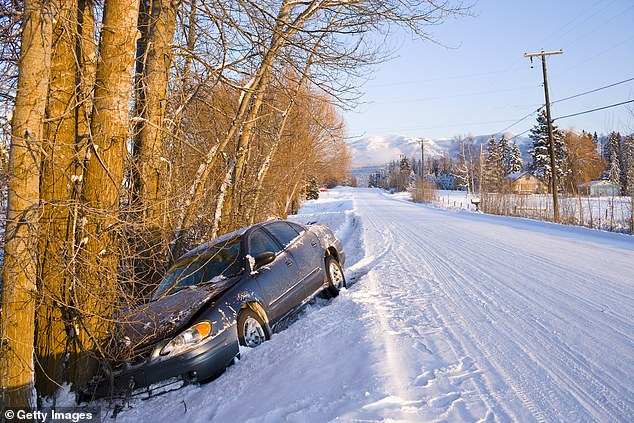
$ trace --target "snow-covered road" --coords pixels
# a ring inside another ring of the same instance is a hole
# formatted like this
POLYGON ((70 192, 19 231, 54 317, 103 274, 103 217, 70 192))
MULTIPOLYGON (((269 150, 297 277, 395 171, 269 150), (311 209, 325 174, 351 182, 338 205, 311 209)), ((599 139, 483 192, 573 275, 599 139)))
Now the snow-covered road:
POLYGON ((511 218, 441 210, 410 203, 370 189, 340 189, 306 205, 295 219, 307 222, 328 222, 344 241, 348 256, 346 275, 354 284, 333 301, 317 300, 295 323, 260 347, 245 352, 243 359, 210 385, 188 387, 148 401, 135 400, 117 419, 130 422, 160 416, 162 421, 304 421, 308 422, 337 421, 634 421, 634 241, 632 237, 511 218))

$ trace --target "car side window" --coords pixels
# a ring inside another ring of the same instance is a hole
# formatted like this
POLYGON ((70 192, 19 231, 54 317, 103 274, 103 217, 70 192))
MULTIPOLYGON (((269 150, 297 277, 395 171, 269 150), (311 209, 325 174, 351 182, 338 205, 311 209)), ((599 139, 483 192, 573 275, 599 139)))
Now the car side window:
POLYGON ((301 226, 297 224, 292 222, 288 222, 289 225, 299 234, 300 234, 306 230, 301 226))
POLYGON ((265 252, 270 252, 277 253, 281 250, 278 244, 262 229, 258 228, 251 233, 248 244, 249 246, 249 254, 254 257, 265 252))
POLYGON ((275 222, 266 226, 266 229, 273 234, 276 239, 286 248, 290 244, 292 240, 298 237, 298 233, 286 222, 275 222))

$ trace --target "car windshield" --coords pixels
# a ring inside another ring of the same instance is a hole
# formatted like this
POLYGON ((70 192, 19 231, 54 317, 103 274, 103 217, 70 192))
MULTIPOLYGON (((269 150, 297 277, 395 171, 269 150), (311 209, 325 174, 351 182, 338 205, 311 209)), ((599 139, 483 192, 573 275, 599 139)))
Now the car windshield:
POLYGON ((217 283, 227 278, 238 274, 243 271, 243 260, 240 260, 240 238, 235 238, 225 242, 214 245, 196 254, 184 258, 173 265, 168 271, 162 282, 153 294, 152 299, 155 300, 167 294, 172 294, 186 287, 210 283, 217 283))

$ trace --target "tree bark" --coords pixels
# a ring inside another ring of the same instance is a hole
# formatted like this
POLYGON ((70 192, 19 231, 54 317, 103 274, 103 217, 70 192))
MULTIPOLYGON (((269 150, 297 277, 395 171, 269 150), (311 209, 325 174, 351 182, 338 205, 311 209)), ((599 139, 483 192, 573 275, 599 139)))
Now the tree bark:
POLYGON ((79 70, 75 58, 77 39, 77 27, 78 7, 77 0, 62 0, 51 6, 57 18, 53 28, 51 71, 40 183, 41 230, 38 245, 39 262, 38 301, 36 312, 36 385, 39 395, 51 396, 63 382, 63 356, 66 351, 66 329, 64 321, 68 302, 66 297, 69 277, 69 254, 72 250, 74 235, 69 221, 71 216, 74 180, 76 180, 77 108, 76 83, 79 70))
POLYGON ((148 24, 142 26, 142 31, 148 31, 143 36, 146 42, 142 42, 137 50, 137 84, 136 113, 139 118, 134 139, 134 161, 135 181, 134 194, 147 222, 155 226, 165 227, 167 222, 164 189, 166 165, 162 159, 166 154, 164 143, 166 130, 165 123, 167 108, 168 85, 172 55, 172 44, 176 23, 176 15, 181 1, 173 0, 152 0, 150 9, 147 13, 148 24))
POLYGON ((75 355, 71 363, 72 378, 77 387, 85 384, 96 369, 90 354, 97 353, 108 329, 108 323, 116 297, 119 254, 116 226, 118 217, 120 193, 123 181, 129 123, 129 105, 133 86, 132 78, 139 6, 138 0, 107 0, 104 7, 104 13, 96 74, 93 108, 90 126, 92 137, 87 148, 87 156, 82 197, 84 210, 81 240, 81 282, 71 287, 78 312, 73 322, 75 355))
POLYGON ((47 1, 25 0, 24 9, 17 93, 12 122, 12 133, 10 153, 7 222, 3 275, 0 357, 0 379, 2 404, 9 407, 34 407, 34 329, 37 262, 35 254, 37 245, 40 155, 51 60, 52 23, 47 1))
MULTIPOLYGON (((231 181, 229 185, 234 193, 236 181, 242 173, 245 164, 244 160, 254 123, 262 103, 262 96, 275 60, 280 51, 286 43, 322 5, 318 3, 310 3, 292 22, 288 21, 291 8, 297 5, 285 0, 280 7, 273 36, 259 69, 253 79, 244 87, 245 91, 234 119, 224 139, 220 143, 207 153, 204 161, 200 166, 188 191, 185 203, 179 217, 177 226, 179 230, 188 228, 193 222, 198 201, 202 196, 206 182, 216 162, 232 138, 238 134, 238 141, 235 155, 235 166, 231 166, 231 181)), ((226 194, 219 207, 223 210, 219 225, 226 227, 232 226, 221 222, 225 216, 230 216, 231 204, 227 204, 226 194)), ((214 226, 213 231, 217 232, 219 227, 214 226)))

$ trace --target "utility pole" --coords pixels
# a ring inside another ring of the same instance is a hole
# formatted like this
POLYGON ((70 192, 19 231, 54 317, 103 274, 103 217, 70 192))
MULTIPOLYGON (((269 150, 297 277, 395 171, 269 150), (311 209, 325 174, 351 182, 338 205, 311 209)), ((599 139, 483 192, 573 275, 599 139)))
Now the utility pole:
POLYGON ((553 200, 554 222, 559 222, 559 215, 557 170, 556 164, 554 140, 552 126, 548 86, 546 64, 546 56, 558 54, 562 54, 563 50, 548 52, 543 51, 542 49, 540 53, 533 53, 529 54, 525 53, 524 56, 530 58, 532 64, 532 57, 541 56, 543 75, 546 111, 548 124, 549 147, 551 167, 552 192, 553 200))
POLYGON ((424 179, 425 173, 425 166, 424 145, 424 138, 420 138, 421 148, 421 196, 424 201, 425 197, 425 183, 424 179))

